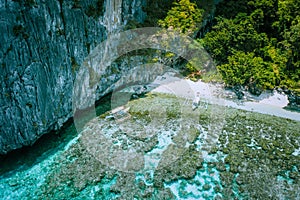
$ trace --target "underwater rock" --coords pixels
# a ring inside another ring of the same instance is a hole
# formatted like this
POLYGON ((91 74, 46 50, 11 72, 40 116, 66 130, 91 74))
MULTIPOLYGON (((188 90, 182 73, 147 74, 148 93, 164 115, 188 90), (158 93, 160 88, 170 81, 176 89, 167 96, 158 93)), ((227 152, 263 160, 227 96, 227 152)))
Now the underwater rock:
POLYGON ((131 107, 131 117, 123 121, 104 119, 108 112, 87 122, 81 136, 66 149, 47 157, 43 157, 42 161, 28 170, 39 170, 40 173, 31 173, 25 169, 20 168, 16 174, 12 173, 2 176, 0 198, 14 198, 59 199, 85 198, 98 199, 161 199, 196 198, 202 197, 208 199, 276 199, 280 197, 286 199, 296 199, 299 194, 299 158, 298 149, 300 148, 299 133, 300 122, 267 115, 227 108, 224 117, 225 123, 223 127, 218 129, 220 135, 214 147, 205 151, 200 147, 207 142, 205 138, 201 138, 205 132, 198 123, 199 115, 206 115, 207 128, 211 130, 212 116, 208 112, 213 105, 209 105, 207 110, 200 107, 192 113, 191 104, 183 106, 181 116, 196 115, 192 118, 173 118, 169 120, 151 106, 158 106, 160 110, 175 102, 182 103, 184 99, 177 99, 173 96, 161 94, 150 95, 143 98, 128 102, 125 106, 131 107), (156 131, 147 138, 147 128, 156 131), (123 167, 127 157, 129 162, 128 168, 123 167), (150 121, 139 119, 151 115, 150 121), (199 196, 192 193, 197 191, 199 196), (133 152, 141 154, 129 154, 133 152), (211 192, 215 194, 213 198, 211 192))

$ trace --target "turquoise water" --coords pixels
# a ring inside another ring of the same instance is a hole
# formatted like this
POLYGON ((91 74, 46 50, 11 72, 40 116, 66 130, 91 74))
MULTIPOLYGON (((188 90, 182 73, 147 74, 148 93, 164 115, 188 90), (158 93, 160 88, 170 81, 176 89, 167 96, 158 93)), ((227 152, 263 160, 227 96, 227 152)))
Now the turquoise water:
POLYGON ((213 199, 217 196, 222 197, 221 190, 222 190, 222 186, 219 174, 219 171, 214 167, 209 167, 207 163, 203 163, 203 169, 197 171, 196 176, 192 179, 187 180, 185 179, 181 179, 174 182, 169 183, 165 183, 165 188, 170 188, 173 193, 175 194, 178 199, 188 199, 190 200, 195 199, 193 200, 200 199, 213 199))
MULTIPOLYGON (((40 139, 31 147, 27 147, 10 153, 6 156, 1 158, 0 171, 0 199, 10 199, 14 200, 19 199, 36 199, 35 193, 39 192, 39 187, 43 185, 48 174, 59 165, 58 165, 57 161, 61 154, 67 151, 73 145, 77 143, 80 136, 72 122, 67 122, 61 130, 47 134, 40 139)), ((97 104, 96 111, 97 115, 102 114, 110 109, 110 94, 102 99, 97 104)))
MULTIPOLYGON (((138 150, 150 143, 145 152, 142 167, 137 171, 122 171, 109 165, 109 161, 97 160, 96 155, 90 153, 93 147, 97 148, 98 143, 94 143, 98 132, 92 132, 84 137, 76 132, 75 126, 71 123, 65 126, 60 132, 47 135, 30 148, 12 153, 1 162, 0 185, 0 199, 124 199, 188 199, 192 200, 205 199, 256 199, 262 195, 282 199, 296 199, 300 197, 299 184, 299 142, 298 123, 286 119, 287 129, 280 124, 283 119, 268 117, 267 123, 263 122, 268 116, 252 114, 232 109, 227 111, 229 120, 226 125, 213 129, 206 121, 205 111, 209 114, 209 109, 199 110, 201 123, 195 125, 196 115, 185 123, 179 118, 173 121, 163 120, 163 127, 155 126, 157 133, 150 135, 157 138, 138 137, 133 133, 125 132, 136 127, 147 127, 147 123, 139 118, 135 119, 142 126, 134 126, 127 129, 120 129, 121 126, 112 121, 101 118, 94 119, 87 129, 102 127, 100 133, 104 134, 99 138, 109 137, 114 139, 114 150, 118 150, 117 146, 121 147, 125 143, 130 147, 139 146, 138 150)), ((104 101, 97 109, 98 115, 110 109, 109 101, 104 101)), ((147 134, 140 128, 138 133, 147 134)), ((92 152, 101 155, 101 151, 92 152)), ((140 104, 136 100, 133 104, 140 104)))

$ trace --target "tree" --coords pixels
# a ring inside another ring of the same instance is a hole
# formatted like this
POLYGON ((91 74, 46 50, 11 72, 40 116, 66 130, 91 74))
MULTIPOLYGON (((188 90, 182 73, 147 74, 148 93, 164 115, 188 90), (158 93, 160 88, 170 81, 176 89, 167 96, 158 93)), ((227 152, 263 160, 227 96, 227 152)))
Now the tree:
POLYGON ((229 0, 220 4, 222 7, 217 9, 217 16, 212 30, 208 33, 200 41, 213 58, 218 65, 219 72, 227 85, 248 85, 254 83, 262 88, 272 89, 276 86, 287 86, 291 89, 300 91, 300 0, 261 0, 239 1, 229 0))
POLYGON ((245 53, 241 51, 237 51, 233 55, 228 57, 228 63, 218 66, 218 69, 222 76, 226 84, 232 86, 237 86, 242 85, 247 86, 255 84, 258 88, 265 89, 273 89, 275 86, 279 78, 278 73, 274 67, 271 62, 265 62, 262 57, 256 56, 253 52, 245 53))
POLYGON ((202 9, 197 8, 196 4, 191 2, 188 0, 180 0, 179 2, 175 2, 173 3, 173 7, 168 11, 167 16, 165 19, 161 20, 158 21, 158 24, 163 27, 166 28, 173 30, 178 31, 185 34, 191 35, 198 29, 201 24, 203 19, 202 16, 204 12, 202 9))
POLYGON ((291 62, 289 67, 288 65, 288 69, 294 71, 297 69, 300 69, 300 16, 299 16, 294 19, 290 28, 290 29, 285 31, 284 35, 285 41, 282 42, 286 45, 285 46, 286 50, 287 50, 291 53, 289 55, 291 62))
POLYGON ((283 33, 284 35, 285 31, 289 29, 292 24, 294 19, 298 16, 300 16, 300 1, 298 0, 279 0, 278 3, 278 12, 277 10, 278 20, 275 22, 274 22, 273 26, 278 28, 279 32, 283 33))
MULTIPOLYGON (((163 20, 159 20, 158 23, 161 27, 166 28, 169 30, 173 30, 184 35, 181 39, 186 38, 190 38, 185 36, 191 36, 201 27, 202 23, 204 10, 198 8, 197 5, 189 0, 178 0, 173 3, 173 7, 168 11, 167 15, 163 20)), ((184 67, 183 74, 187 75, 194 74, 200 74, 203 63, 200 61, 202 61, 200 57, 191 59, 188 63, 182 61, 181 63, 184 67)), ((180 62, 181 58, 174 54, 169 54, 169 56, 165 57, 164 60, 168 59, 173 61, 180 62)), ((198 45, 188 44, 190 45, 188 49, 192 49, 199 50, 200 45, 196 43, 198 45)), ((172 32, 167 34, 173 34, 172 32)), ((183 47, 184 49, 187 47, 183 47)), ((168 45, 170 44, 165 44, 168 45)))
POLYGON ((264 33, 258 33, 255 28, 252 19, 244 13, 241 13, 233 19, 217 18, 217 24, 213 28, 211 32, 207 33, 201 42, 218 64, 225 64, 228 60, 228 56, 232 56, 235 51, 251 52, 260 53, 260 49, 268 45, 269 41, 267 35, 264 33))
POLYGON ((224 18, 231 19, 235 18, 239 13, 247 13, 250 11, 249 8, 247 1, 243 0, 234 0, 230 1, 226 0, 224 1, 220 1, 216 9, 216 16, 224 18))
POLYGON ((286 57, 288 60, 286 67, 284 68, 284 72, 286 76, 285 85, 286 85, 300 92, 300 16, 298 16, 292 21, 290 29, 284 32, 284 41, 280 42, 283 46, 283 51, 285 51, 286 57))
POLYGON ((258 28, 257 31, 261 33, 263 32, 267 34, 270 37, 276 37, 278 34, 279 33, 274 30, 276 30, 273 26, 273 24, 277 19, 278 4, 278 0, 250 0, 252 1, 248 1, 248 5, 250 10, 251 10, 251 14, 257 13, 259 10, 260 15, 260 19, 262 26, 256 27, 258 28))

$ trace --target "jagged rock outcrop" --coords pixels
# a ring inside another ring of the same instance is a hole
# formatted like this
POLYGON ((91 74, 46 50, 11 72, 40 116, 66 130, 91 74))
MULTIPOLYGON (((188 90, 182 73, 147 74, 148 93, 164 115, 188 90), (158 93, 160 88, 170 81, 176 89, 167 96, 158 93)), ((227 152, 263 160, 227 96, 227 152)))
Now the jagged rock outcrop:
POLYGON ((292 92, 287 92, 289 103, 285 108, 291 110, 300 112, 300 95, 292 92))
MULTIPOLYGON (((5 154, 9 151, 33 144, 41 135, 60 128, 73 115, 72 108, 72 98, 73 86, 80 67, 85 59, 95 47, 107 38, 111 34, 132 28, 132 24, 142 24, 146 18, 146 11, 151 11, 153 16, 162 1, 140 0, 52 0, 0 0, 0 67, 1 71, 0 76, 0 154, 5 154), (151 9, 147 8, 151 3, 151 9)), ((146 59, 142 56, 136 56, 132 58, 128 58, 121 62, 113 63, 111 67, 105 71, 105 75, 100 79, 95 96, 98 99, 114 89, 112 85, 120 79, 121 75, 117 72, 129 70, 130 66, 137 66, 144 63, 146 59)), ((163 0, 170 4, 171 0, 163 0)), ((217 4, 219 0, 212 1, 217 4)))
MULTIPOLYGON (((130 20, 143 21, 145 14, 142 10, 143 0, 92 0, 86 1, 74 0, 70 1, 60 0, 47 1, 43 0, 0 0, 0 66, 1 70, 0 81, 0 154, 31 144, 43 134, 60 128, 72 115, 72 92, 73 84, 77 71, 84 59, 96 45, 105 39, 110 32, 119 31, 126 25, 126 21, 130 20)), ((115 80, 106 81, 106 87, 115 80)))

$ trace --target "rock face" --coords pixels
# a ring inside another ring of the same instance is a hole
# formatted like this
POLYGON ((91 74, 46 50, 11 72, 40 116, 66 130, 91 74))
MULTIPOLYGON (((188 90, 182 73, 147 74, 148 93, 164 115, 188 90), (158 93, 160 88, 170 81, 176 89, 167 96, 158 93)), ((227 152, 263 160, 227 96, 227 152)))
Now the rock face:
MULTIPOLYGON (((92 50, 102 42, 107 39, 109 35, 133 28, 131 24, 142 24, 146 18, 144 10, 155 13, 161 2, 170 4, 170 0, 157 1, 147 0, 52 0, 0 0, 0 67, 1 71, 0 76, 0 154, 5 154, 9 151, 33 144, 41 135, 60 128, 66 121, 72 117, 72 98, 74 83, 80 72, 80 67, 92 50)), ((97 99, 112 91, 114 85, 121 77, 120 72, 128 71, 131 66, 138 66, 148 60, 143 56, 136 56, 113 63, 104 73, 104 77, 99 80, 95 97, 97 99)), ((218 0, 212 2, 217 5, 218 0)), ((92 104, 86 104, 86 108, 92 104)), ((94 72, 88 71, 89 75, 94 72)))
MULTIPOLYGON (((92 0, 86 1, 74 0, 70 1, 58 0, 49 1, 43 0, 0 0, 0 66, 1 70, 0 81, 0 154, 31 144, 38 139, 41 135, 50 131, 59 129, 72 115, 72 90, 77 71, 84 59, 97 44, 106 39, 107 35, 115 31, 121 31, 129 20, 141 22, 145 19, 145 13, 141 10, 145 4, 143 0, 92 0)), ((110 77, 109 81, 104 82, 102 86, 107 88, 117 77, 110 77)), ((103 91, 99 96, 106 95, 103 91)))
POLYGON ((300 112, 300 95, 298 95, 294 93, 288 92, 288 97, 289 103, 287 107, 285 108, 288 109, 300 112))

